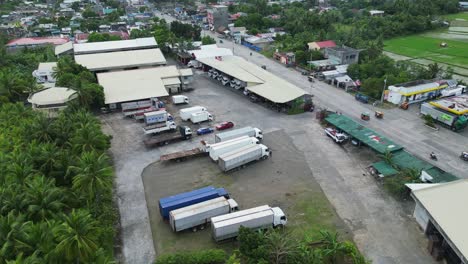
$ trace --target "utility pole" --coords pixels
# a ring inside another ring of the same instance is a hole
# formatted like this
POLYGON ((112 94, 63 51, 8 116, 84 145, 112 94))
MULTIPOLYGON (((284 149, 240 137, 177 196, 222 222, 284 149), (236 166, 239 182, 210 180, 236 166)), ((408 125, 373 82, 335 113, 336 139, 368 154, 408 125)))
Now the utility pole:
POLYGON ((385 77, 384 81, 384 85, 381 96, 381 101, 380 99, 381 104, 383 104, 385 89, 386 91, 387 77, 385 77))

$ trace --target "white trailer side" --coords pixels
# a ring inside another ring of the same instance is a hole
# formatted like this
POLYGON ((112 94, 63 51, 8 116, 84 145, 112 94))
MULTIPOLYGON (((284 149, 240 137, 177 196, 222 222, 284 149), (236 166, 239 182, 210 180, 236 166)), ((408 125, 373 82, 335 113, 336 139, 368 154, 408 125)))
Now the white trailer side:
POLYGON ((213 161, 217 162, 220 155, 233 151, 240 148, 244 146, 258 144, 259 140, 255 138, 251 137, 249 138, 243 139, 228 143, 217 146, 212 146, 209 151, 209 154, 213 161))
POLYGON ((240 148, 231 152, 229 152, 219 156, 218 160, 218 164, 222 171, 228 171, 256 160, 259 160, 265 157, 269 157, 269 152, 268 148, 264 145, 258 144, 254 145, 251 145, 240 148))
POLYGON ((245 127, 225 132, 215 134, 215 141, 216 143, 232 139, 238 137, 243 136, 256 137, 259 139, 263 138, 261 129, 255 128, 248 126, 249 127, 245 127))

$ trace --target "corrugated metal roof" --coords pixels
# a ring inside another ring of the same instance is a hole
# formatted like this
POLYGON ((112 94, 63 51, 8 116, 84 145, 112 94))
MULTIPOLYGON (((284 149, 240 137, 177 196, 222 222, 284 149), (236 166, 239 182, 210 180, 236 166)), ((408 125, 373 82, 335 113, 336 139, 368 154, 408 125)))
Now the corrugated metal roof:
POLYGON ((382 154, 388 151, 390 152, 394 152, 398 150, 403 149, 403 147, 395 143, 391 140, 360 124, 343 115, 331 114, 325 120, 330 123, 373 149, 378 152, 382 154))
POLYGON ((121 71, 101 73, 97 73, 97 78, 100 85, 104 86, 105 104, 139 100, 155 97, 169 96, 162 78, 179 77, 179 70, 174 66, 169 66, 167 67, 162 67, 121 71))
POLYGON ((176 85, 181 84, 180 79, 177 77, 174 77, 170 78, 166 78, 162 79, 163 82, 165 86, 170 85, 176 85))
POLYGON ((466 262, 468 255, 468 212, 467 208, 468 200, 468 180, 464 179, 465 180, 454 181, 450 183, 442 184, 429 188, 413 191, 413 195, 425 209, 436 223, 442 230, 446 239, 448 239, 455 248, 455 250, 462 254, 466 262))
POLYGON ((28 102, 39 105, 44 105, 63 104, 69 101, 74 98, 73 94, 76 94, 76 91, 68 88, 60 87, 51 87, 53 88, 48 88, 37 92, 33 94, 28 98, 28 102))
POLYGON ((384 161, 380 161, 380 162, 373 163, 372 166, 373 167, 381 174, 385 176, 385 177, 394 175, 398 173, 398 171, 390 165, 384 161))
POLYGON ((192 69, 179 69, 180 75, 183 76, 193 76, 193 72, 192 69))
POLYGON ((102 42, 84 43, 74 45, 74 54, 86 54, 108 52, 140 49, 155 48, 157 47, 157 43, 153 36, 147 38, 141 38, 129 40, 109 41, 102 42))
POLYGON ((153 66, 163 65, 166 64, 166 60, 160 49, 144 49, 142 50, 134 50, 124 51, 105 53, 87 54, 79 55, 75 55, 75 61, 79 64, 86 67, 91 71, 108 70, 121 69, 134 67, 153 66))
POLYGON ((53 37, 33 37, 31 38, 20 38, 9 41, 6 45, 8 47, 20 46, 35 45, 41 45, 45 44, 60 45, 65 43, 69 41, 69 39, 67 38, 53 37))
POLYGON ((273 102, 278 103, 284 103, 289 102, 302 96, 307 93, 298 87, 261 68, 254 64, 249 62, 238 56, 226 56, 219 59, 213 58, 200 59, 199 61, 226 74, 249 84, 247 88, 248 90, 273 102))
POLYGON ((55 55, 59 55, 65 52, 69 51, 73 49, 73 42, 69 41, 69 42, 59 45, 55 47, 55 55))
POLYGON ((38 70, 38 71, 53 72, 55 67, 57 67, 57 62, 42 62, 44 63, 39 63, 38 70))

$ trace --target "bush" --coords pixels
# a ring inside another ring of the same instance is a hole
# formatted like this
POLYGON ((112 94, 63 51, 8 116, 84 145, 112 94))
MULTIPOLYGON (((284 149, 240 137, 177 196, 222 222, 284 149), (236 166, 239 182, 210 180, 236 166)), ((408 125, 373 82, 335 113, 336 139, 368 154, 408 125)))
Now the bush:
POLYGON ((424 115, 425 124, 428 126, 433 127, 435 127, 434 120, 432 116, 428 114, 429 115, 424 115))
POLYGON ((226 253, 222 250, 213 249, 211 250, 205 250, 194 252, 190 252, 170 254, 162 255, 156 260, 155 264, 182 264, 180 263, 187 264, 220 264, 225 263, 227 258, 226 253))

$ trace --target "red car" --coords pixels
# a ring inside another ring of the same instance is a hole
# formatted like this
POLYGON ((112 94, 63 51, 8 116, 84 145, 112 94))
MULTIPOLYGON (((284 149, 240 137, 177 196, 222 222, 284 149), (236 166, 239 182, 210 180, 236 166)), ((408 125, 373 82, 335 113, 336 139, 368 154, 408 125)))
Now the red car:
POLYGON ((215 126, 216 128, 216 130, 223 130, 231 128, 234 126, 234 123, 229 121, 225 122, 223 122, 215 126))

